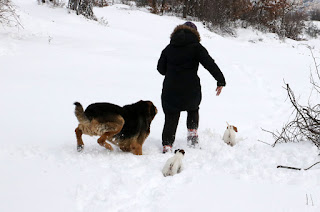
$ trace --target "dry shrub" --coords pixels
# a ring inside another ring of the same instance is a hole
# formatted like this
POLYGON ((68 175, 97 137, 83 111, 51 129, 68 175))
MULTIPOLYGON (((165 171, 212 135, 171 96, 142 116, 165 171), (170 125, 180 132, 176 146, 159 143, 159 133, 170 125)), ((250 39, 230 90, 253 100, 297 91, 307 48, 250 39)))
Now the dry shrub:
POLYGON ((294 109, 293 113, 294 115, 293 119, 284 126, 281 131, 274 132, 266 131, 272 134, 275 140, 273 146, 279 143, 297 142, 306 141, 312 142, 320 151, 320 106, 318 99, 320 95, 320 77, 319 66, 314 55, 311 50, 312 58, 313 56, 315 71, 311 70, 310 82, 312 87, 312 91, 310 92, 315 92, 314 98, 316 99, 316 103, 314 103, 309 100, 308 105, 304 106, 299 104, 291 87, 287 83, 285 88, 291 103, 294 109))
POLYGON ((19 17, 16 12, 16 8, 11 1, 12 0, 0 0, 0 23, 5 26, 18 26, 22 27, 21 23, 20 22, 19 17))
POLYGON ((77 15, 82 15, 89 19, 96 20, 97 20, 93 12, 93 0, 69 0, 68 4, 68 8, 72 10, 76 11, 77 15))

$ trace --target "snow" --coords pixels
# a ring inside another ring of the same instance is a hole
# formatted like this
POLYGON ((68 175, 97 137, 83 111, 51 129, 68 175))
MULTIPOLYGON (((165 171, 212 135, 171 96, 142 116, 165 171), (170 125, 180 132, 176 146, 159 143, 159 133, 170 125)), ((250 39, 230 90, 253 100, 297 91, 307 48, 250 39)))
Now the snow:
MULTIPOLYGON (((153 15, 145 11, 119 4, 104 8, 95 8, 95 13, 99 19, 103 17, 108 22, 107 26, 70 13, 64 8, 54 8, 44 5, 39 5, 33 0, 14 0, 24 28, 0 27, 0 98, 1 102, 0 145, 0 211, 191 211, 314 212, 320 210, 320 167, 316 166, 307 171, 277 169, 277 164, 305 168, 320 160, 317 148, 308 142, 280 144, 274 148, 261 142, 273 143, 272 137, 260 129, 279 130, 290 117, 292 109, 286 98, 286 92, 283 88, 285 80, 293 88, 302 104, 307 103, 310 92, 309 78, 313 63, 308 45, 312 47, 315 55, 319 57, 320 40, 313 40, 298 42, 291 40, 280 41, 274 34, 266 34, 247 29, 239 29, 237 37, 224 37, 208 31, 196 22, 204 45, 220 67, 228 82, 219 98, 215 96, 216 82, 202 66, 199 71, 202 86, 203 98, 200 108, 200 123, 199 134, 202 149, 189 149, 186 144, 186 114, 182 112, 177 133, 174 149, 181 148, 186 151, 183 172, 172 177, 163 177, 161 171, 166 161, 173 154, 162 154, 161 136, 164 119, 160 98, 163 78, 156 70, 156 64, 162 50, 168 43, 173 28, 185 21, 175 17, 153 15), (113 153, 97 145, 95 137, 83 136, 85 148, 81 154, 77 152, 74 131, 77 124, 73 102, 80 101, 85 107, 94 102, 109 102, 121 105, 130 104, 141 99, 153 101, 159 111, 151 126, 151 133, 144 144, 142 156, 125 153, 115 147, 113 153), (236 139, 238 143, 233 148, 221 141, 227 121, 239 129, 236 139)), ((319 101, 319 96, 312 96, 313 101, 319 101)))

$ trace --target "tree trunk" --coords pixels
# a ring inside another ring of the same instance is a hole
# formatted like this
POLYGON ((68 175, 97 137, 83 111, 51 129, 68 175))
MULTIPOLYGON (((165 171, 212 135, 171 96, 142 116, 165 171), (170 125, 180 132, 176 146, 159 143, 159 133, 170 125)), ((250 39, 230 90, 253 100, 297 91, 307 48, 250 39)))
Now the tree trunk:
POLYGON ((184 0, 183 9, 183 18, 186 18, 187 16, 188 4, 188 0, 184 0))
POLYGON ((166 2, 166 0, 162 0, 161 8, 160 11, 162 15, 164 13, 164 9, 166 2))
POLYGON ((152 0, 152 13, 157 14, 158 13, 157 4, 157 0, 152 0))

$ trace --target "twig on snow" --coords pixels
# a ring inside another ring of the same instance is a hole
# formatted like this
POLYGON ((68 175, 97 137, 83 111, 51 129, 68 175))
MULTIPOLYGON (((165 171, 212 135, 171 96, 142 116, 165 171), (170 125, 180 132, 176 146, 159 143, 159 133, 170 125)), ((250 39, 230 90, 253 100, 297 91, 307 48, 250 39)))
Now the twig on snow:
POLYGON ((272 146, 272 145, 266 142, 259 140, 256 141, 263 143, 267 145, 272 146))
POLYGON ((317 162, 311 166, 305 169, 301 168, 292 167, 284 166, 280 165, 276 167, 279 168, 283 168, 297 170, 303 170, 301 169, 305 170, 305 171, 310 169, 314 166, 318 164, 320 164, 320 160, 319 162, 317 162))

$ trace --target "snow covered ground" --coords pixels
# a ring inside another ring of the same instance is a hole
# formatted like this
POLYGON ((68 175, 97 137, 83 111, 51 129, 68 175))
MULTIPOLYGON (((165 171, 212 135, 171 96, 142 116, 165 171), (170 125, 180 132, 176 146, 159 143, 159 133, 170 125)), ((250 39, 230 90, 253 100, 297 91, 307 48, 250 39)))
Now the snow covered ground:
MULTIPOLYGON (((249 30, 238 30, 238 38, 222 37, 203 28, 200 23, 196 23, 204 44, 225 75, 227 83, 220 97, 215 96, 216 82, 206 70, 201 67, 199 73, 202 85, 203 99, 200 108, 200 140, 202 149, 191 149, 186 146, 186 114, 182 113, 174 148, 183 148, 186 152, 183 172, 172 177, 164 177, 160 171, 171 154, 162 155, 161 136, 164 118, 160 100, 163 77, 156 71, 156 64, 162 50, 169 42, 169 37, 174 27, 185 22, 177 17, 159 16, 123 5, 116 5, 104 8, 95 8, 96 17, 107 19, 107 25, 92 21, 68 12, 66 8, 51 8, 45 5, 38 5, 35 0, 15 0, 24 29, 0 28, 0 99, 1 103, 0 142, 0 211, 109 211, 199 211, 290 212, 320 212, 320 167, 316 166, 308 171, 297 171, 277 169, 277 165, 307 167, 320 160, 317 148, 309 143, 281 144, 273 148, 257 140, 273 144, 271 136, 260 129, 279 130, 289 118, 292 108, 286 98, 283 81, 289 83, 303 104, 308 100, 310 92, 309 75, 313 64, 307 44, 312 47, 315 55, 319 58, 320 40, 298 42, 290 40, 280 41, 272 34, 264 34, 249 30), (151 125, 151 133, 143 147, 144 156, 137 156, 123 152, 116 147, 113 152, 105 150, 96 143, 96 138, 84 136, 85 148, 83 153, 77 153, 74 131, 77 121, 74 115, 73 101, 80 101, 85 107, 94 102, 110 102, 121 105, 133 103, 141 99, 153 101, 160 111, 151 125), (233 148, 224 144, 221 138, 226 127, 226 121, 238 127, 237 145, 233 148)), ((319 102, 319 96, 312 96, 312 101, 319 102)))

